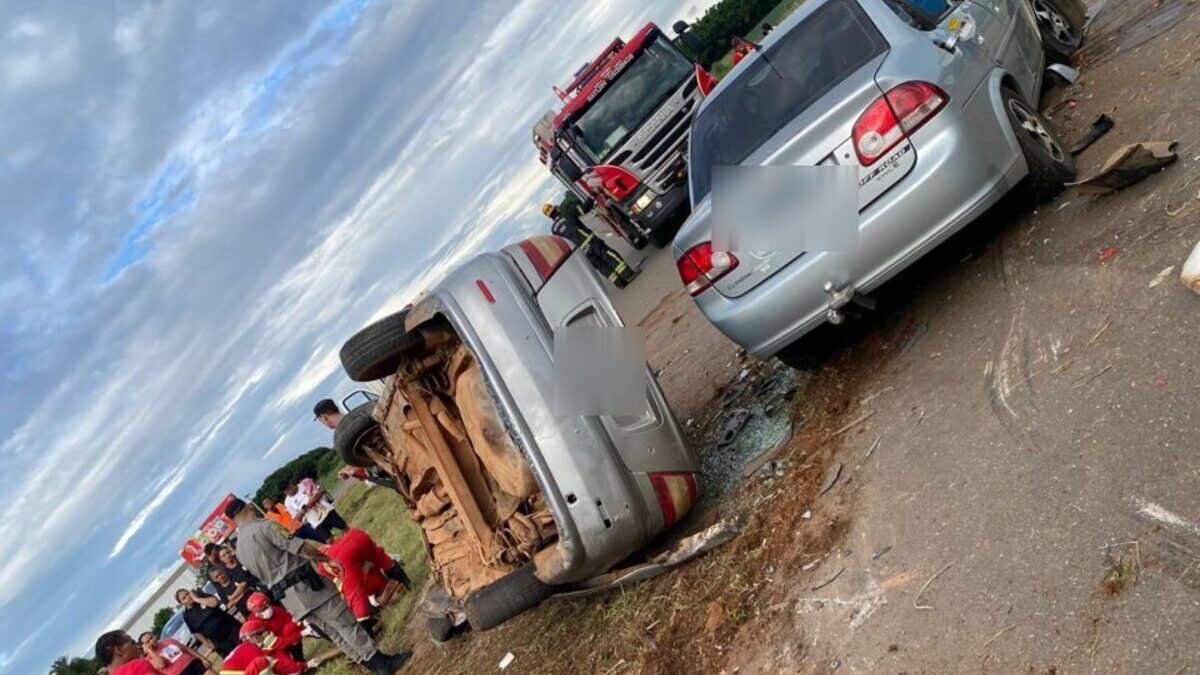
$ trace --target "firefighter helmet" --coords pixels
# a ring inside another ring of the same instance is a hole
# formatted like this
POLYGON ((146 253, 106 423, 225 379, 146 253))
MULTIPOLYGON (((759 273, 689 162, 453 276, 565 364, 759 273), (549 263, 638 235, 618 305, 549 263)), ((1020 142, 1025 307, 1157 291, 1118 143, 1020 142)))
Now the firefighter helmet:
POLYGON ((247 607, 249 611, 256 614, 270 607, 271 603, 267 595, 261 592, 252 593, 247 600, 247 607))
POLYGON ((241 639, 245 640, 267 631, 266 623, 257 617, 251 617, 243 624, 240 630, 239 635, 241 639))
POLYGON ((547 217, 551 218, 555 217, 557 213, 557 209, 554 205, 547 203, 543 204, 541 209, 543 214, 547 217))

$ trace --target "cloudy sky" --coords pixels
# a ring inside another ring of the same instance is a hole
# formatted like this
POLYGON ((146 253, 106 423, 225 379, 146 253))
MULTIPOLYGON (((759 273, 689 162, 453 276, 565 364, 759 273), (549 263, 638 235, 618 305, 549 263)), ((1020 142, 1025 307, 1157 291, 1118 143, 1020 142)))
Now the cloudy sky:
POLYGON ((249 492, 278 464, 330 439, 309 414, 314 399, 349 389, 335 355, 342 341, 371 318, 394 308, 462 257, 546 227, 535 206, 557 192, 533 154, 531 124, 554 102, 550 89, 618 33, 628 36, 643 23, 695 16, 713 0, 596 1, 332 0, 161 2, 76 0, 3 3, 0 15, 0 378, 0 674, 41 674, 56 656, 86 654, 97 633, 118 623, 149 585, 177 563, 180 544, 224 492, 249 492))

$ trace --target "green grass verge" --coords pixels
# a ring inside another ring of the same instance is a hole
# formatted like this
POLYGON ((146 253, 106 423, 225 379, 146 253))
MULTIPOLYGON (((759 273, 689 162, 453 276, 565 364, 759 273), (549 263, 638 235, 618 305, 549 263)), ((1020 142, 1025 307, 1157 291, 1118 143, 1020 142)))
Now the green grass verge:
MULTIPOLYGON (((379 487, 373 488, 360 484, 351 488, 338 503, 337 508, 350 525, 365 530, 391 554, 400 558, 405 569, 417 589, 421 588, 430 573, 419 528, 411 519, 400 497, 388 489, 379 487)), ((403 636, 409 615, 419 597, 419 590, 401 595, 399 600, 383 610, 381 623, 384 627, 377 639, 384 651, 394 652, 404 647, 403 636)), ((328 662, 316 671, 320 675, 361 675, 362 670, 351 664, 342 656, 328 662)), ((329 642, 313 639, 305 639, 305 657, 311 657, 333 647, 329 642)))
MULTIPOLYGON (((764 22, 777 26, 802 4, 805 0, 782 0, 743 38, 755 43, 762 38, 761 26, 764 22)), ((711 73, 719 79, 725 76, 732 68, 732 50, 729 50, 720 60, 713 64, 711 73)))

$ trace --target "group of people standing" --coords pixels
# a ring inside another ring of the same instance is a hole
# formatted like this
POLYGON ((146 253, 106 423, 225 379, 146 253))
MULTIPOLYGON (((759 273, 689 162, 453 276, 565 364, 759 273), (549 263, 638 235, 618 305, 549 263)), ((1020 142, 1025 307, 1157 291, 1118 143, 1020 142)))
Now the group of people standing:
MULTIPOLYGON (((255 509, 240 499, 229 502, 224 514, 237 525, 237 547, 215 546, 206 549, 209 566, 208 577, 217 591, 216 596, 196 590, 179 589, 174 597, 184 609, 183 620, 193 634, 212 653, 222 656, 221 675, 293 675, 318 666, 318 661, 304 659, 301 645, 306 626, 312 634, 327 638, 352 660, 364 666, 374 675, 392 675, 408 661, 412 652, 383 653, 373 638, 379 605, 371 601, 393 582, 411 591, 411 582, 401 566, 365 532, 357 528, 337 527, 345 532, 336 538, 330 527, 329 544, 292 535, 280 523, 262 519, 255 509)), ((152 633, 143 633, 136 644, 123 630, 103 634, 96 644, 96 657, 111 675, 200 675, 212 669, 213 661, 173 639, 160 640, 152 633)))
MULTIPOLYGON (((394 675, 411 657, 410 650, 388 655, 376 644, 377 615, 387 593, 398 586, 409 592, 413 586, 403 567, 363 530, 350 527, 338 512, 324 489, 308 478, 287 487, 282 503, 270 498, 263 501, 263 518, 251 504, 236 498, 227 503, 224 515, 236 525, 236 545, 206 545, 207 577, 216 592, 214 596, 198 590, 178 590, 174 599, 182 606, 184 623, 205 648, 222 657, 221 675, 293 675, 318 666, 317 660, 304 660, 301 640, 306 633, 329 639, 351 660, 364 666, 374 675, 394 675)), ((144 632, 136 643, 125 631, 111 631, 100 636, 95 647, 96 657, 110 675, 200 675, 213 670, 213 661, 180 642, 144 632)), ((317 403, 316 418, 332 430, 342 413, 330 399, 317 403)))

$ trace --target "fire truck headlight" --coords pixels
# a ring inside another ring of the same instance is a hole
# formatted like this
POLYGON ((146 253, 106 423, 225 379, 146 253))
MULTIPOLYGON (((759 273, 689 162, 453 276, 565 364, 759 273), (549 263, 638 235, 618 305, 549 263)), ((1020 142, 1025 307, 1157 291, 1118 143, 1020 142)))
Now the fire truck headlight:
POLYGON ((646 190, 635 202, 630 209, 635 215, 640 213, 652 204, 654 200, 658 195, 651 190, 646 190))

